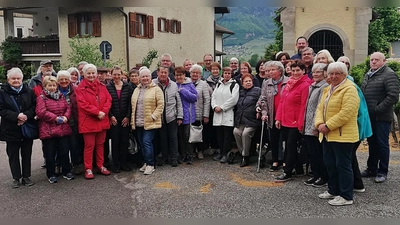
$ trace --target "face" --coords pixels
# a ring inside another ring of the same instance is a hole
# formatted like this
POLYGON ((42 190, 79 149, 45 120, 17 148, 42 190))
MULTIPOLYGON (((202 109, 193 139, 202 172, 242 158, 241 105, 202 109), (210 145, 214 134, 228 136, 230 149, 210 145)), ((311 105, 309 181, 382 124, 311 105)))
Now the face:
POLYGON ((130 77, 130 82, 136 85, 139 83, 139 77, 138 73, 131 73, 129 79, 130 77))
POLYGON ((150 84, 151 80, 151 74, 147 72, 143 72, 142 76, 140 78, 140 82, 143 86, 144 85, 150 84))
POLYGON ((219 76, 220 69, 218 67, 214 66, 211 68, 211 72, 212 76, 217 77, 215 76, 219 76))
POLYGON ((98 76, 95 69, 93 68, 89 68, 88 70, 87 68, 85 75, 84 73, 84 78, 89 81, 92 82, 96 79, 97 79, 98 76))
POLYGON ((98 77, 99 81, 104 82, 106 78, 107 72, 98 72, 98 77))
POLYGON ((177 83, 182 84, 183 84, 183 83, 185 80, 185 74, 183 73, 175 73, 175 78, 177 83))
POLYGON ((335 86, 339 84, 345 79, 346 79, 346 77, 342 72, 335 70, 331 71, 330 70, 329 77, 330 75, 330 80, 332 85, 335 86))
POLYGON ((328 64, 328 62, 329 64, 328 59, 325 53, 321 53, 317 55, 317 63, 323 63, 328 64))
POLYGON ((84 65, 82 64, 83 65, 79 65, 78 68, 77 68, 81 75, 81 76, 85 75, 83 73, 83 69, 84 65))
POLYGON ((195 82, 200 79, 201 73, 202 72, 197 69, 194 69, 190 74, 191 79, 194 83, 195 82))
POLYGON ((278 80, 281 76, 282 75, 279 69, 275 66, 269 66, 268 69, 269 73, 268 71, 270 77, 274 80, 278 80))
POLYGON ((348 72, 350 69, 350 63, 347 61, 348 60, 343 58, 339 61, 345 64, 347 68, 348 72))
POLYGON ((230 61, 230 66, 233 71, 237 69, 238 67, 238 62, 236 61, 230 61))
POLYGON ((224 71, 223 74, 223 78, 225 82, 230 80, 232 77, 232 72, 230 71, 224 71))
POLYGON ((265 67, 264 69, 264 64, 261 64, 259 68, 259 74, 261 78, 265 78, 266 76, 265 67))
POLYGON ((65 88, 67 88, 69 86, 70 82, 71 82, 67 76, 59 76, 57 81, 60 87, 65 88))
POLYGON ((326 82, 329 84, 331 84, 331 78, 329 74, 328 75, 327 71, 324 70, 324 74, 326 82))
POLYGON ((297 41, 296 46, 299 51, 300 50, 305 49, 303 48, 308 47, 308 45, 305 39, 304 38, 301 38, 297 41))
POLYGON ((246 77, 242 82, 244 90, 245 89, 250 89, 253 85, 253 81, 250 77, 246 77))
POLYGON ((292 67, 290 67, 292 63, 287 63, 286 68, 285 66, 285 70, 289 77, 292 73, 291 68, 292 67))
POLYGON ((307 50, 303 52, 302 53, 302 61, 303 59, 304 63, 309 64, 311 64, 313 60, 314 56, 313 58, 313 54, 311 50, 307 50))
POLYGON ((299 67, 291 67, 292 74, 290 75, 293 76, 295 79, 300 77, 304 75, 303 74, 306 72, 299 67))
POLYGON ((10 78, 7 78, 7 81, 10 85, 11 86, 15 88, 19 88, 22 84, 22 76, 20 75, 14 75, 16 74, 12 75, 11 74, 10 78))
POLYGON ((53 64, 49 63, 42 65, 40 69, 43 76, 50 76, 52 73, 53 68, 53 64))
POLYGON ((381 67, 385 64, 385 60, 384 56, 380 55, 382 54, 377 53, 373 53, 370 58, 370 66, 372 70, 375 70, 381 67))
POLYGON ((56 92, 57 88, 57 83, 55 82, 50 82, 46 84, 45 89, 52 93, 56 92))
POLYGON ((169 72, 167 68, 160 67, 158 73, 157 71, 158 76, 158 80, 162 83, 163 83, 167 82, 168 78, 168 74, 169 72))
POLYGON ((205 56, 203 60, 206 67, 206 68, 210 68, 211 64, 213 60, 212 61, 212 56, 208 55, 206 56, 205 56))
POLYGON ((123 75, 121 79, 123 82, 128 82, 128 77, 125 75, 123 75))
POLYGON ((70 75, 71 75, 71 80, 74 84, 75 83, 78 81, 78 76, 77 72, 73 71, 70 75))
POLYGON ((312 74, 313 78, 313 81, 318 82, 323 80, 324 79, 325 79, 324 75, 324 71, 322 70, 317 70, 319 69, 315 70, 314 70, 312 74))
POLYGON ((241 64, 240 66, 240 70, 241 74, 249 73, 248 67, 244 64, 241 64))
POLYGON ((167 56, 163 56, 161 60, 161 64, 162 66, 171 67, 172 63, 170 58, 167 56))
POLYGON ((106 76, 106 80, 111 80, 112 79, 112 75, 111 72, 107 72, 106 76))
POLYGON ((288 59, 287 59, 285 55, 284 55, 280 58, 280 62, 284 65, 286 65, 288 59))
POLYGON ((189 72, 191 67, 193 66, 193 63, 192 62, 187 60, 187 61, 184 62, 184 66, 185 70, 189 72))
POLYGON ((112 78, 114 82, 115 83, 119 83, 121 80, 122 76, 122 72, 123 71, 119 70, 114 69, 112 73, 112 78))

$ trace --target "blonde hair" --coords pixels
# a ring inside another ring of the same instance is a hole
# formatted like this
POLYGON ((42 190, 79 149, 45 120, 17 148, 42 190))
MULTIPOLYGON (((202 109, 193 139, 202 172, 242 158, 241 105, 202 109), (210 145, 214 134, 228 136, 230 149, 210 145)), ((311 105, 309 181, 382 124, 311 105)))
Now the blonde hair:
POLYGON ((43 80, 43 87, 46 87, 47 85, 48 84, 54 82, 57 84, 57 78, 53 76, 46 76, 43 80))

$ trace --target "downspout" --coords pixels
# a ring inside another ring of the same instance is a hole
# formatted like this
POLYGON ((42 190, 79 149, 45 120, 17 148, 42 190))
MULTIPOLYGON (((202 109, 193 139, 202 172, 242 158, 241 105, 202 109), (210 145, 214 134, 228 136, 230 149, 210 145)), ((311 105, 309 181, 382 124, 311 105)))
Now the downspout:
POLYGON ((117 8, 124 16, 126 20, 126 24, 125 28, 126 32, 126 50, 127 66, 127 71, 131 70, 130 69, 130 59, 129 42, 129 18, 127 14, 123 11, 123 7, 117 7, 117 8))

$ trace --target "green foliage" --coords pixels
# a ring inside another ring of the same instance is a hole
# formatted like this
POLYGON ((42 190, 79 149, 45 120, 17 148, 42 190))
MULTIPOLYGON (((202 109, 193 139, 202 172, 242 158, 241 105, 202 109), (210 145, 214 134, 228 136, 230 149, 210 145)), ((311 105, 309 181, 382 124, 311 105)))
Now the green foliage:
POLYGON ((276 57, 275 56, 277 52, 281 51, 281 47, 280 49, 277 43, 273 43, 273 44, 268 45, 265 50, 265 52, 264 59, 267 60, 276 60, 276 57))
POLYGON ((222 67, 226 67, 229 66, 229 58, 227 57, 223 57, 222 67))
POLYGON ((22 49, 19 43, 13 42, 12 39, 14 39, 10 36, 2 42, 0 46, 0 49, 2 53, 2 58, 6 63, 14 65, 19 65, 22 60, 22 49))
POLYGON ((158 51, 153 49, 152 48, 142 60, 142 66, 146 66, 146 67, 150 68, 151 65, 153 61, 153 59, 158 57, 158 51))
POLYGON ((3 67, 5 66, 0 66, 0 83, 4 83, 6 80, 6 74, 7 72, 5 68, 3 67))
MULTIPOLYGON (((278 21, 274 19, 274 22, 277 28, 277 29, 274 30, 275 36, 274 43, 271 44, 266 47, 265 52, 264 59, 267 60, 276 60, 275 56, 277 52, 281 51, 283 48, 283 25, 278 21)), ((275 17, 278 17, 280 13, 278 10, 275 10, 275 17)))
MULTIPOLYGON (((91 43, 92 36, 87 36, 81 37, 77 35, 68 41, 71 51, 67 56, 69 62, 69 66, 76 66, 79 62, 84 61, 91 63, 98 67, 104 67, 104 61, 101 53, 99 49, 99 43, 91 43)), ((115 60, 117 61, 111 60, 106 60, 106 67, 109 68, 113 67, 115 65, 123 66, 122 59, 115 60)))
POLYGON ((250 60, 248 61, 251 66, 254 67, 255 67, 257 63, 260 59, 260 56, 257 54, 252 54, 250 60))

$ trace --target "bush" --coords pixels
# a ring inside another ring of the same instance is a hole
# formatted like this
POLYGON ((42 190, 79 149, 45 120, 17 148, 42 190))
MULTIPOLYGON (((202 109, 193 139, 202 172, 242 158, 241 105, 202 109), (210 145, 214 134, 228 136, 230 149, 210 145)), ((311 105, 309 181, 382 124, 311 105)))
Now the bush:
POLYGON ((12 66, 17 66, 21 63, 22 59, 22 49, 19 43, 17 43, 10 40, 14 39, 10 36, 2 42, 0 46, 0 49, 2 53, 2 58, 6 63, 11 65, 12 66))
POLYGON ((0 66, 0 83, 5 83, 6 79, 6 74, 7 72, 5 68, 3 67, 5 66, 0 66))

